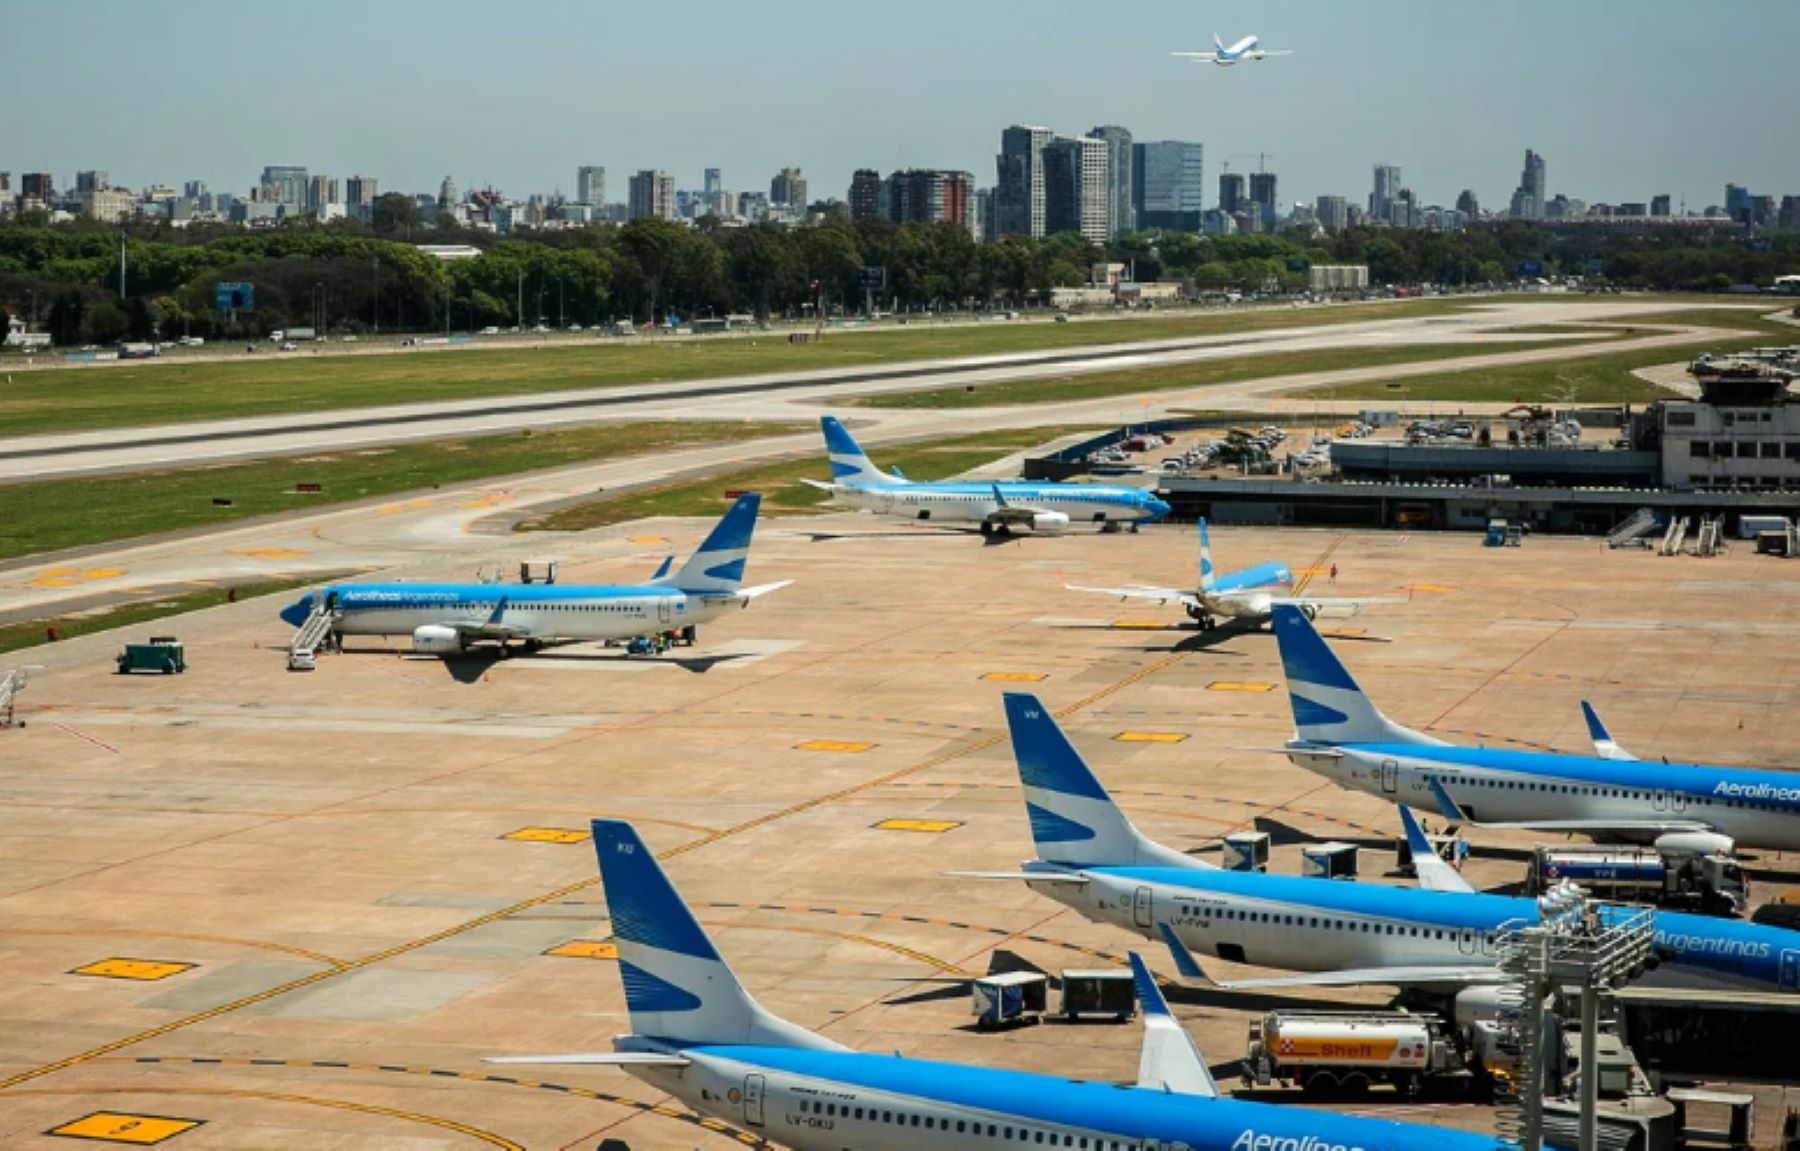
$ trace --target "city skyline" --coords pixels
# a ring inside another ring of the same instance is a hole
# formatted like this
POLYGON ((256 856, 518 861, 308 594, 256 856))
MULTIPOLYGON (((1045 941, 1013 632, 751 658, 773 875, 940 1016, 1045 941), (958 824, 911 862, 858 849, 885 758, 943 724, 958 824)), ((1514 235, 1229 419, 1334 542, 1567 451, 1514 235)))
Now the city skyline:
POLYGON ((1124 19, 1102 5, 997 3, 974 11, 922 0, 915 19, 846 18, 820 0, 787 0, 768 21, 744 22, 714 0, 697 0, 675 49, 658 20, 555 3, 506 22, 514 35, 491 35, 492 10, 454 0, 424 29, 397 13, 326 0, 302 13, 265 12, 256 22, 221 22, 187 0, 158 0, 93 17, 87 4, 58 5, 13 18, 0 57, 21 90, 56 92, 48 112, 12 118, 0 170, 72 173, 101 167, 125 187, 203 180, 217 190, 247 191, 263 167, 290 164, 333 175, 375 174, 385 189, 431 192, 448 172, 464 187, 495 186, 515 196, 559 191, 572 199, 577 165, 670 172, 678 188, 700 188, 703 168, 724 169, 726 188, 756 190, 784 166, 805 169, 815 196, 844 197, 855 168, 972 170, 986 186, 997 126, 1123 124, 1139 139, 1195 140, 1207 148, 1210 172, 1251 172, 1266 151, 1286 206, 1331 194, 1361 200, 1374 162, 1401 165, 1420 203, 1451 203, 1465 187, 1497 207, 1517 188, 1519 158, 1528 147, 1554 160, 1548 191, 1592 201, 1635 201, 1666 193, 1693 212, 1722 201, 1725 182, 1778 192, 1793 185, 1800 124, 1758 105, 1758 76, 1780 76, 1782 31, 1800 31, 1800 8, 1773 0, 1751 0, 1716 10, 1680 0, 1646 2, 1632 21, 1532 0, 1495 12, 1401 0, 1383 6, 1298 2, 1244 19, 1151 0, 1124 19), (1167 59, 1162 41, 1198 43, 1240 28, 1295 47, 1292 68, 1219 72, 1167 59), (167 59, 161 102, 141 98, 144 54, 167 59), (468 92, 474 75, 494 100, 418 101, 418 86, 468 92), (1709 41, 1735 45, 1728 61, 1691 54, 1691 29, 1704 17, 1709 41), (325 60, 328 83, 317 69, 269 69, 267 45, 280 43, 282 60, 325 60), (1118 61, 1117 79, 1074 84, 1067 77, 1092 75, 1095 56, 1118 61), (1533 60, 1494 45, 1534 52, 1552 26, 1559 52, 1533 60), (957 12, 958 37, 936 35, 938 9, 957 12), (889 115, 895 78, 905 81, 908 115, 889 115), (1008 51, 1034 62, 1027 70, 994 67, 1008 51), (1381 59, 1405 60, 1404 75, 1382 76, 1381 59), (1649 63, 1682 59, 1679 80, 1649 63), (416 46, 396 71, 392 42, 416 46), (1580 70, 1551 64, 1565 53, 1583 59, 1580 70), (796 68, 800 52, 818 56, 818 68, 796 68), (1349 113, 1325 118, 1307 110, 1326 105, 1349 113), (640 114, 648 84, 655 114, 640 114))

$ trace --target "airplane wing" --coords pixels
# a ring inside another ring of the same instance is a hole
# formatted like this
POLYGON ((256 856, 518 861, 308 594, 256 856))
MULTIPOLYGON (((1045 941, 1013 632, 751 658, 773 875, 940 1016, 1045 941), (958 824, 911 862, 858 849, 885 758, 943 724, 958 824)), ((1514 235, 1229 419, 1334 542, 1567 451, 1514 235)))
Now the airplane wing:
POLYGON ((1181 976, 1223 990, 1316 986, 1405 985, 1461 985, 1490 984, 1502 981, 1506 977, 1494 966, 1438 966, 1418 965, 1336 970, 1228 981, 1216 981, 1207 974, 1191 951, 1182 943, 1166 923, 1159 923, 1157 928, 1181 976))
POLYGON ((1358 608, 1369 605, 1402 604, 1410 602, 1409 597, 1398 596, 1344 597, 1330 597, 1306 595, 1298 595, 1275 601, 1298 607, 1312 607, 1321 609, 1344 608, 1358 608))
POLYGON ((1718 833, 1718 828, 1707 822, 1695 819, 1593 819, 1502 821, 1485 821, 1473 819, 1448 793, 1440 781, 1434 778, 1429 781, 1431 790, 1445 819, 1481 828, 1591 834, 1613 832, 1653 833, 1688 832, 1718 833))
POLYGON ((1088 877, 1082 874, 1050 871, 1021 871, 1012 872, 990 871, 948 871, 940 873, 948 877, 993 880, 1005 880, 1043 882, 1068 885, 1085 885, 1090 882, 1088 877))
POLYGON ((1620 746, 1612 737, 1589 702, 1582 700, 1581 706, 1593 745, 1600 758, 1617 761, 1637 761, 1637 757, 1620 746))
POLYGON ((993 484, 992 493, 997 506, 985 516, 987 522, 1010 525, 1014 524, 1031 525, 1043 510, 1027 506, 1008 503, 1002 493, 998 484, 993 484))
POLYGON ((1125 599, 1142 599, 1164 604, 1173 602, 1191 606, 1200 603, 1196 593, 1179 589, 1142 585, 1127 585, 1115 587, 1098 587, 1068 584, 1064 582, 1065 590, 1104 595, 1125 599))
POLYGON ((1202 1054, 1192 1037, 1173 1016, 1161 991, 1138 953, 1133 951, 1128 954, 1145 1028, 1138 1075, 1138 1087, 1205 1098, 1216 1098, 1219 1093, 1202 1054))
POLYGON ((1264 57, 1279 57, 1290 56, 1294 54, 1293 50, 1263 50, 1260 54, 1264 57))
POLYGON ((492 1064, 552 1064, 575 1065, 656 1066, 687 1067, 692 1061, 685 1056, 652 1052, 612 1052, 608 1053, 589 1053, 538 1055, 484 1058, 482 1062, 492 1064))
POLYGON ((508 597, 502 596, 487 619, 480 622, 465 621, 449 624, 464 637, 478 639, 506 639, 530 637, 530 629, 503 623, 502 618, 508 605, 508 597))
POLYGON ((794 580, 784 580, 740 589, 735 594, 737 598, 747 601, 753 600, 762 596, 782 589, 792 584, 794 580))
POLYGON ((1414 868, 1421 886, 1427 890, 1467 893, 1472 893, 1476 890, 1455 868, 1438 856, 1409 808, 1400 804, 1399 810, 1410 849, 1414 868))
POLYGON ((802 477, 799 482, 820 490, 833 493, 837 492, 837 485, 831 482, 825 481, 820 481, 802 477))
POLYGON ((1220 57, 1216 52, 1178 52, 1171 52, 1172 56, 1205 63, 1216 63, 1220 57))

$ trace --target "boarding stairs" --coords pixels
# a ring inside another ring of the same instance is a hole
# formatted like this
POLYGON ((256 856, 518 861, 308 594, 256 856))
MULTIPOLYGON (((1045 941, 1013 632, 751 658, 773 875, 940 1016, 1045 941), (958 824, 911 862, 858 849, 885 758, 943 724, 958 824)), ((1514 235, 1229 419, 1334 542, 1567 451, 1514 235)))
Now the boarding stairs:
POLYGON ((1666 556, 1680 555, 1692 522, 1689 517, 1678 517, 1671 522, 1662 542, 1660 554, 1666 556))
POLYGON ((1614 549, 1629 546, 1643 546, 1641 539, 1655 530, 1657 523, 1657 516, 1652 509, 1646 507, 1640 509, 1611 532, 1607 538, 1608 546, 1614 549))
POLYGON ((27 685, 27 674, 26 669, 20 668, 7 671, 0 678, 0 731, 15 726, 15 705, 18 694, 22 692, 27 685))
POLYGON ((311 657, 327 640, 337 619, 335 612, 321 605, 314 608, 292 638, 289 645, 290 661, 297 657, 311 657))
POLYGON ((1697 556, 1708 557, 1717 555, 1724 551, 1722 525, 1722 517, 1704 517, 1702 521, 1699 534, 1695 544, 1695 552, 1697 556))
POLYGON ((1786 557, 1791 558, 1800 558, 1800 529, 1791 520, 1785 527, 1786 539, 1786 557))

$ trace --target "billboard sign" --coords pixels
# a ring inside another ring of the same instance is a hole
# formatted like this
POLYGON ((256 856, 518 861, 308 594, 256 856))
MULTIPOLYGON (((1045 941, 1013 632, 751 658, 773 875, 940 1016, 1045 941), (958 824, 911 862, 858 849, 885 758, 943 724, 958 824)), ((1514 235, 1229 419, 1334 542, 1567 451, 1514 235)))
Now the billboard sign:
POLYGON ((253 297, 253 284, 245 282, 218 282, 215 286, 215 306, 217 310, 227 312, 248 312, 254 310, 253 297))

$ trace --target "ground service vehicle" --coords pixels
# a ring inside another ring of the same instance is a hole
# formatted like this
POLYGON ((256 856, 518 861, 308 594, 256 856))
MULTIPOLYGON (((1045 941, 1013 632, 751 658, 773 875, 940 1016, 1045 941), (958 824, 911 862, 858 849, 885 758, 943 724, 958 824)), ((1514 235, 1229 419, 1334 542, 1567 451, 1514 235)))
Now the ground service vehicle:
POLYGON ((1684 908, 1710 914, 1733 916, 1743 914, 1749 903, 1749 885, 1738 860, 1726 855, 1664 852, 1652 847, 1552 847, 1539 845, 1534 851, 1526 879, 1527 893, 1535 895, 1567 879, 1602 899, 1653 904, 1660 907, 1684 908))
POLYGON ((1297 1084, 1309 1095, 1361 1094, 1376 1083, 1390 1083, 1405 1096, 1415 1096, 1432 1083, 1467 1085, 1474 1078, 1464 1047, 1438 1015, 1389 1012, 1320 1012, 1274 1011, 1251 1023, 1243 1070, 1244 1084, 1266 1086, 1279 1079, 1297 1084))
POLYGON ((147 671, 173 674, 185 672, 185 660, 183 644, 175 637, 152 637, 148 643, 127 643, 116 660, 118 673, 127 674, 138 671, 147 671))

